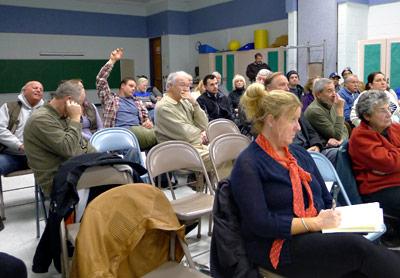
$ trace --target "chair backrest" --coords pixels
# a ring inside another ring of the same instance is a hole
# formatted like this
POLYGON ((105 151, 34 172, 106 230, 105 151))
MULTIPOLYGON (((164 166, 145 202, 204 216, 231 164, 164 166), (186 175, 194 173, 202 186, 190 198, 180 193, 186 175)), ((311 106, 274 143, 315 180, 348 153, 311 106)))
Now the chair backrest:
POLYGON ((220 135, 224 134, 228 134, 232 133, 241 134, 239 129, 235 123, 234 122, 227 119, 221 119, 216 119, 209 122, 206 132, 207 133, 207 137, 210 143, 214 139, 220 135))
POLYGON ((209 147, 209 154, 217 180, 219 181, 223 178, 225 178, 218 173, 218 167, 222 164, 226 162, 232 161, 236 159, 242 150, 244 150, 251 142, 249 138, 241 134, 235 134, 224 134, 217 137, 212 141, 209 147))
MULTIPOLYGON (((138 141, 135 135, 129 130, 125 128, 117 127, 113 127, 111 128, 106 128, 99 130, 94 133, 90 139, 90 142, 93 147, 95 147, 98 152, 102 152, 115 151, 123 150, 136 149, 138 153, 136 161, 145 167, 144 159, 142 155, 140 155, 140 146, 138 141)), ((147 178, 144 176, 145 180, 147 178)))
MULTIPOLYGON (((358 189, 357 183, 353 173, 351 159, 348 153, 348 141, 346 140, 340 146, 337 154, 336 165, 336 170, 341 180, 350 200, 352 204, 359 204, 363 203, 360 195, 358 189)), ((341 200, 339 197, 339 203, 341 200)))
POLYGON ((347 205, 351 205, 351 203, 349 199, 346 191, 334 167, 327 157, 326 158, 323 154, 316 152, 309 152, 317 166, 318 169, 321 175, 325 182, 331 182, 335 183, 339 186, 340 190, 341 195, 342 194, 347 205))
POLYGON ((196 170, 202 172, 206 179, 206 183, 212 193, 211 183, 203 161, 198 151, 193 146, 186 142, 182 141, 168 141, 157 145, 152 148, 147 155, 146 162, 147 169, 150 177, 151 183, 155 186, 154 178, 164 173, 183 169, 196 170))
POLYGON ((101 152, 122 150, 131 148, 136 147, 140 149, 138 141, 136 137, 132 132, 125 128, 114 127, 112 128, 107 128, 99 130, 94 133, 90 139, 90 143, 95 147, 97 151, 101 152))

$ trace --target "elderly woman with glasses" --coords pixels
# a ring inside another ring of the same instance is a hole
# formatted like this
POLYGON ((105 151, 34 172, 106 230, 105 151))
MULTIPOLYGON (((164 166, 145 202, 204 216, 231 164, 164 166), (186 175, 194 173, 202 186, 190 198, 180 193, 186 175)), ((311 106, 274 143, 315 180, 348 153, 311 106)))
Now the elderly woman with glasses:
POLYGON ((353 169, 362 197, 365 202, 379 202, 385 213, 398 217, 400 217, 400 124, 393 122, 390 105, 390 100, 386 92, 377 90, 370 90, 360 95, 356 108, 357 115, 361 120, 360 125, 354 129, 351 137, 349 141, 349 153, 351 157, 353 169))
POLYGON ((241 227, 240 232, 243 238, 248 258, 252 264, 287 277, 400 277, 400 256, 382 246, 373 244, 362 236, 355 234, 321 233, 322 229, 336 227, 340 221, 340 215, 337 210, 331 209, 332 199, 312 158, 304 148, 291 144, 296 134, 300 129, 299 120, 301 112, 301 104, 298 98, 292 93, 280 90, 265 91, 261 84, 251 84, 241 99, 241 103, 258 134, 257 138, 241 153, 236 161, 230 177, 232 196, 238 208, 241 227))

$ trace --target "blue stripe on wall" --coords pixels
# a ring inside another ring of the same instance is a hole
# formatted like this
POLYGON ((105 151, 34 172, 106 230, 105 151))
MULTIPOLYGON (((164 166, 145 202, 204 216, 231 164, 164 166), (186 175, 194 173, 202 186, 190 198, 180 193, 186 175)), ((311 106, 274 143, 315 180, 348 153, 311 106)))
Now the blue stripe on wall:
POLYGON ((286 0, 286 13, 291 13, 289 12, 297 11, 298 7, 297 0, 286 0))
POLYGON ((285 1, 279 0, 260 1, 256 0, 236 0, 188 12, 172 11, 166 11, 145 17, 139 16, 121 15, 60 10, 0 5, 0 14, 3 15, 0 21, 0 32, 15 33, 51 34, 72 35, 97 36, 130 37, 144 38, 170 34, 187 35, 224 29, 249 25, 268 22, 287 18, 285 10, 285 1), (31 20, 34 16, 35 20, 31 20))
POLYGON ((48 34, 78 35, 95 36, 132 37, 147 37, 146 17, 138 16, 119 15, 84 12, 80 12, 48 9, 7 6, 0 5, 0 13, 2 16, 0 23, 0 32, 21 33, 48 34))
POLYGON ((267 22, 284 19, 287 19, 285 8, 285 1, 279 0, 260 1, 258 0, 237 0, 228 2, 196 10, 190 12, 190 34, 200 33, 205 32, 237 27, 267 22))

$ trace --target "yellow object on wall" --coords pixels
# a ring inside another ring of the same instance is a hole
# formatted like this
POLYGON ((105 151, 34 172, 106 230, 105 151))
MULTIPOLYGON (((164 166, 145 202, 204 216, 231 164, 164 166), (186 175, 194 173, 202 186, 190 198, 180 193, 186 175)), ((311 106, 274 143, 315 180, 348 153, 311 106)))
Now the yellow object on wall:
POLYGON ((237 40, 231 40, 228 44, 228 49, 231 51, 235 51, 239 49, 240 47, 240 42, 237 40))
POLYGON ((259 29, 254 31, 254 43, 255 49, 260 49, 269 47, 268 46, 268 31, 264 29, 259 29))

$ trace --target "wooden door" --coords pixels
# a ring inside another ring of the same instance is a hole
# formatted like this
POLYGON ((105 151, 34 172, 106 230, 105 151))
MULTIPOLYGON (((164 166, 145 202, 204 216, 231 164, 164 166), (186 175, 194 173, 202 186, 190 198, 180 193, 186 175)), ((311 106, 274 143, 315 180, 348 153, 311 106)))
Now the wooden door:
POLYGON ((153 85, 162 92, 163 92, 162 72, 162 67, 161 46, 161 37, 156 37, 158 38, 153 38, 149 40, 150 54, 150 80, 152 85, 153 85))

